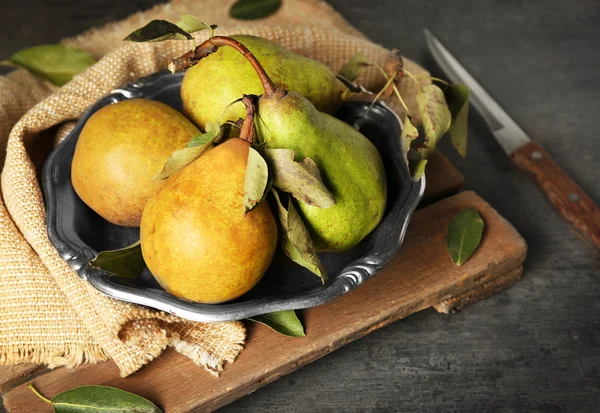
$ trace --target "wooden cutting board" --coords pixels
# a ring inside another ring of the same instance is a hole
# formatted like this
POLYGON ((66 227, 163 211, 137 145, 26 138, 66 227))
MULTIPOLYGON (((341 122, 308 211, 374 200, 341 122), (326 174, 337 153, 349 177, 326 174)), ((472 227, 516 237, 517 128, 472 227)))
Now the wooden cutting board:
POLYGON ((0 387, 7 412, 51 412, 50 406, 39 400, 26 386, 26 381, 31 379, 41 393, 49 397, 67 389, 86 384, 109 385, 139 394, 151 400, 168 412, 213 411, 340 347, 396 320, 432 306, 442 313, 452 312, 511 285, 520 278, 527 249, 526 243, 511 225, 474 192, 465 192, 434 202, 462 187, 462 176, 441 156, 436 156, 428 173, 428 190, 423 202, 431 204, 417 211, 412 219, 403 249, 378 275, 359 288, 325 305, 302 311, 307 336, 302 338, 291 338, 278 335, 263 326, 249 323, 247 344, 235 363, 227 366, 219 379, 214 378, 174 351, 169 351, 131 377, 121 378, 113 362, 82 366, 75 370, 61 368, 51 371, 32 371, 32 366, 8 369, 0 372, 0 387), (461 267, 455 266, 445 248, 446 228, 453 216, 470 207, 477 208, 486 223, 483 241, 471 258, 461 267))

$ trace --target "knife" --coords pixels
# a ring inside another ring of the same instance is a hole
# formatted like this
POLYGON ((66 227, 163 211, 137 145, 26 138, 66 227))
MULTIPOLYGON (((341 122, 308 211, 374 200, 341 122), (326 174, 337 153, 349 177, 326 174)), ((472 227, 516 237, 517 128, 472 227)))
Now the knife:
POLYGON ((560 167, 538 143, 531 139, 449 52, 435 36, 425 29, 424 33, 428 48, 435 60, 452 82, 465 84, 470 89, 470 101, 487 123, 496 139, 504 150, 519 167, 533 175, 545 195, 561 215, 569 222, 596 247, 600 250, 600 209, 594 202, 560 167))

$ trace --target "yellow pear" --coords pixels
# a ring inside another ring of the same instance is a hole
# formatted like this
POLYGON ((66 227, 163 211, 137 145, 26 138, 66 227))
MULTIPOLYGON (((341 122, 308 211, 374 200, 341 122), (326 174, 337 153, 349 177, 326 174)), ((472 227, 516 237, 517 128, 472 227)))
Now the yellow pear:
POLYGON ((185 147, 189 140, 201 132, 181 114, 169 106, 160 102, 142 99, 131 99, 103 107, 91 116, 82 130, 78 140, 72 164, 72 184, 79 197, 98 214, 111 223, 124 226, 139 226, 143 209, 148 199, 163 182, 152 180, 162 169, 169 156, 176 150, 185 147))
POLYGON ((140 231, 142 251, 147 267, 166 291, 178 297, 201 303, 220 303, 235 299, 250 290, 261 278, 269 266, 277 245, 277 225, 268 204, 264 201, 244 216, 243 200, 245 175, 250 143, 238 138, 233 138, 207 152, 184 169, 170 178, 152 196, 144 209, 140 231))

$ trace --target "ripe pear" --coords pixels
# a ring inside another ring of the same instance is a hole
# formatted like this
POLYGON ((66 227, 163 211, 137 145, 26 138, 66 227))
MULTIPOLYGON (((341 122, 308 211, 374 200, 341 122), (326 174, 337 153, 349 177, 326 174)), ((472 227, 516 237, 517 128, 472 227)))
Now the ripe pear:
POLYGON ((319 110, 306 98, 296 91, 287 91, 276 86, 259 61, 246 47, 235 39, 216 35, 202 44, 195 50, 200 56, 212 53, 220 46, 230 46, 247 59, 255 70, 262 84, 264 93, 258 100, 256 130, 261 142, 265 143, 267 148, 293 149, 298 159, 309 157, 316 163, 325 184, 333 194, 336 203, 328 208, 317 208, 298 201, 298 208, 312 236, 315 249, 321 251, 345 251, 356 245, 377 226, 384 214, 387 198, 386 176, 382 160, 375 146, 358 131, 345 123, 319 110))
POLYGON ((130 99, 103 107, 90 117, 80 134, 75 151, 71 169, 73 187, 81 199, 98 214, 111 223, 124 226, 139 226, 143 209, 148 199, 163 182, 152 180, 162 169, 169 156, 176 150, 186 146, 189 140, 200 133, 194 125, 176 110, 160 102, 142 99, 130 99))
POLYGON ((245 216, 243 201, 245 173, 250 144, 240 138, 233 138, 207 152, 184 169, 167 180, 148 201, 143 213, 140 230, 142 253, 148 268, 166 291, 178 297, 201 303, 219 303, 235 299, 250 290, 261 278, 269 266, 277 245, 277 226, 268 203, 261 203, 245 216))
MULTIPOLYGON (((184 113, 203 129, 209 121, 217 121, 228 105, 245 94, 261 95, 263 91, 262 85, 251 65, 240 53, 228 48, 222 48, 208 58, 200 61, 186 72, 181 87, 181 96, 183 101, 184 113)), ((315 60, 294 53, 266 39, 247 35, 235 35, 231 37, 242 43, 257 57, 276 85, 286 89, 298 91, 314 104, 317 109, 331 114, 352 94, 348 89, 327 66, 315 60)), ((242 103, 237 103, 227 109, 222 119, 234 121, 244 117, 245 111, 242 103)))

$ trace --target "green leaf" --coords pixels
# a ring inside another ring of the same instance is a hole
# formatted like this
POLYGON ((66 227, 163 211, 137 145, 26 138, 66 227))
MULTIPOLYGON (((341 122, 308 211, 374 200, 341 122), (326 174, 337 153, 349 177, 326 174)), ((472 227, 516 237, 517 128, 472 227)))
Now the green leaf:
POLYGON ((179 21, 176 25, 186 32, 191 34, 192 33, 204 30, 210 30, 211 32, 210 38, 214 36, 214 30, 219 26, 215 25, 210 25, 204 22, 199 20, 193 16, 189 15, 182 15, 179 21))
POLYGON ((411 165, 411 179, 416 182, 417 182, 421 179, 424 174, 426 165, 428 161, 426 159, 422 159, 410 164, 411 165))
POLYGON ((281 7, 281 0, 239 0, 230 7, 229 15, 234 18, 244 20, 253 20, 267 17, 275 13, 281 7))
POLYGON ((193 38, 190 34, 177 25, 165 20, 152 20, 145 26, 129 34, 123 41, 142 42, 158 42, 166 40, 192 40, 193 38))
MULTIPOLYGON (((63 392, 57 395, 50 401, 56 413, 96 413, 100 412, 107 413, 163 413, 158 407, 148 400, 135 394, 111 387, 105 386, 86 385, 74 388, 63 392)), ((41 398, 46 401, 49 401, 42 396, 30 385, 28 386, 41 398)))
POLYGON ((458 153, 464 158, 467 154, 467 139, 468 121, 469 99, 469 90, 467 86, 460 84, 453 84, 448 87, 446 91, 446 97, 451 115, 452 122, 449 130, 449 134, 452 144, 458 153))
POLYGON ((442 90, 434 84, 430 84, 422 87, 421 92, 417 94, 416 99, 425 135, 425 145, 430 149, 434 149, 438 141, 449 129, 451 122, 451 116, 442 90))
POLYGON ((23 67, 35 75, 49 81, 58 86, 62 86, 71 80, 73 76, 81 72, 96 62, 95 58, 89 53, 81 49, 61 44, 50 44, 31 47, 17 52, 7 60, 7 64, 23 67))
POLYGON ((452 219, 448 227, 447 240, 447 249, 453 261, 459 266, 466 262, 479 245, 481 240, 485 224, 476 209, 471 208, 462 212, 452 219))
POLYGON ((290 193, 293 197, 306 204, 321 208, 327 208, 333 206, 336 202, 333 196, 323 183, 317 166, 312 159, 307 157, 299 162, 294 161, 295 151, 288 149, 265 149, 273 172, 273 185, 285 192, 290 193))
POLYGON ((276 190, 272 190, 278 207, 279 226, 280 232, 279 240, 281 248, 290 259, 320 277, 323 284, 326 282, 327 278, 326 272, 317 254, 314 249, 312 240, 308 231, 301 218, 295 209, 291 198, 289 198, 287 211, 281 202, 279 195, 276 190))
POLYGON ((408 158, 407 155, 413 141, 418 138, 419 134, 418 130, 412 123, 409 117, 405 116, 403 123, 401 135, 401 139, 403 155, 406 161, 408 162, 408 158))
POLYGON ((206 126, 206 132, 191 139, 188 143, 185 148, 173 152, 165 163, 161 172, 152 179, 154 180, 164 180, 183 169, 197 159, 213 145, 222 135, 223 131, 223 127, 213 122, 208 122, 206 126))
POLYGON ((246 214, 258 205, 262 201, 265 196, 268 184, 269 174, 268 166, 264 158, 257 150, 250 146, 249 151, 244 184, 244 213, 246 214))
POLYGON ((142 254, 140 241, 121 249, 100 252, 90 263, 91 266, 97 268, 102 269, 118 276, 130 278, 136 278, 141 274, 146 266, 142 254))
POLYGON ((354 81, 359 75, 363 68, 369 66, 370 64, 366 57, 362 52, 357 52, 359 53, 354 54, 350 60, 343 65, 338 74, 350 81, 354 81))
POLYGON ((262 324, 283 335, 294 337, 300 337, 305 336, 304 329, 294 310, 285 310, 257 316, 249 318, 249 320, 262 324))

